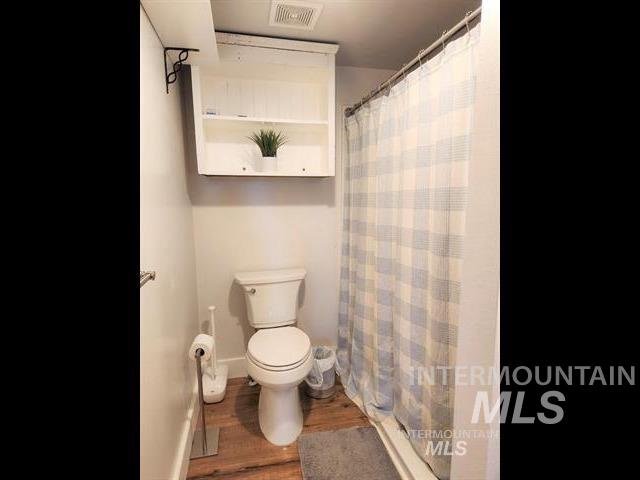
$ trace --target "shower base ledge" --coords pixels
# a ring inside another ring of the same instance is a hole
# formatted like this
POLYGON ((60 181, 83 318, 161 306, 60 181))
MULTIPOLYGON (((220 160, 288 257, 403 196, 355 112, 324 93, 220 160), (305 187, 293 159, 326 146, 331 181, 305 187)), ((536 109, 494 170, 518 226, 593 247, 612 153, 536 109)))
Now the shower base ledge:
POLYGON ((437 478, 415 451, 410 442, 403 433, 399 424, 392 415, 380 422, 375 422, 370 420, 378 432, 394 464, 403 480, 438 480, 437 478))
MULTIPOLYGON (((392 415, 379 422, 375 421, 369 418, 369 422, 375 427, 391 459, 403 480, 439 480, 415 451, 409 440, 404 434, 400 425, 392 415)), ((345 389, 345 394, 364 412, 363 406, 358 398, 351 398, 345 389)))

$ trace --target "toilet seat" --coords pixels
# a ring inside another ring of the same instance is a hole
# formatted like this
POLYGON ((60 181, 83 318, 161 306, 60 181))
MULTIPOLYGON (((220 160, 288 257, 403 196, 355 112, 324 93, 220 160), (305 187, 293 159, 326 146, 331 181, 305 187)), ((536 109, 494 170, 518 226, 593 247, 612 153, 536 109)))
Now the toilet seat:
POLYGON ((277 372, 283 372, 292 370, 305 363, 309 356, 310 356, 311 352, 309 351, 304 358, 297 362, 293 364, 285 366, 273 366, 267 365, 257 360, 250 354, 247 355, 248 359, 252 362, 257 366, 265 370, 277 372))
POLYGON ((276 327, 278 328, 262 329, 255 333, 249 341, 247 352, 247 358, 257 366, 266 370, 273 371, 287 371, 292 370, 306 362, 311 352, 311 344, 307 335, 301 330, 295 327, 276 327))

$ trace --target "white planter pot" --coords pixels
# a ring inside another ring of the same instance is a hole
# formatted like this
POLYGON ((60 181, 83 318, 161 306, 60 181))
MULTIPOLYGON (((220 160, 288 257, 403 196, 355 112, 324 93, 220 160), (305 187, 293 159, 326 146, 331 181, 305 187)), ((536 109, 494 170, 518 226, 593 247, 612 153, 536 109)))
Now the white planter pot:
POLYGON ((259 162, 258 170, 263 172, 276 171, 277 169, 277 157, 261 157, 260 161, 259 162))

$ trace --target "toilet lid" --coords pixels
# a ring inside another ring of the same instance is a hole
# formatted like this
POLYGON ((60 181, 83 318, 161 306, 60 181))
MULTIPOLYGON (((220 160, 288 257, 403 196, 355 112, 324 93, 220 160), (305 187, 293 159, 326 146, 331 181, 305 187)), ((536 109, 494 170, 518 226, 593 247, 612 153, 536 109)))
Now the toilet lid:
POLYGON ((301 330, 295 327, 276 327, 278 328, 261 329, 250 338, 248 345, 248 352, 250 356, 258 362, 264 365, 274 367, 283 367, 296 364, 305 359, 309 353, 311 345, 308 336, 301 330))

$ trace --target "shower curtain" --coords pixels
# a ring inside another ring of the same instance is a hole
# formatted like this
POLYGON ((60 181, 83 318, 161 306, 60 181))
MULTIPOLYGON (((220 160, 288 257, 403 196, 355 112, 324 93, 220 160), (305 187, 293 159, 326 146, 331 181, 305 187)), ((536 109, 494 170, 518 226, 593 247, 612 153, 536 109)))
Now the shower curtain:
POLYGON ((344 184, 344 208, 340 284, 338 370, 347 394, 363 406, 369 416, 377 420, 392 413, 406 429, 413 447, 441 480, 449 477, 451 452, 438 451, 437 441, 447 439, 453 425, 453 371, 456 355, 458 313, 460 298, 467 181, 475 86, 475 65, 480 31, 478 25, 458 39, 446 44, 445 50, 409 74, 385 95, 366 104, 345 121, 344 184))

